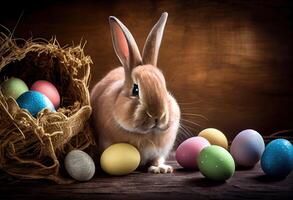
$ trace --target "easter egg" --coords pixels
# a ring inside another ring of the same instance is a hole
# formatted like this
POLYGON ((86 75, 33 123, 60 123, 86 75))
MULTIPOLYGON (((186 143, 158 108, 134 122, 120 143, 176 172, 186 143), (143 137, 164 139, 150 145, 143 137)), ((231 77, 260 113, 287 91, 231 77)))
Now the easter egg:
POLYGON ((43 94, 36 91, 27 91, 17 98, 17 100, 16 100, 20 108, 28 110, 35 118, 39 112, 44 109, 47 108, 52 111, 55 111, 55 109, 53 105, 49 99, 44 95, 43 94))
POLYGON ((71 150, 66 156, 64 161, 65 167, 65 168, 70 176, 76 180, 81 181, 87 181, 91 179, 94 176, 95 172, 95 165, 93 159, 86 153, 80 150, 71 150))
POLYGON ((261 158, 261 167, 265 174, 272 177, 283 178, 287 176, 292 171, 293 165, 293 149, 292 145, 288 140, 284 139, 277 139, 272 141, 271 141, 266 147, 261 158))
POLYGON ((42 80, 38 80, 32 85, 30 89, 34 91, 37 91, 47 96, 53 104, 56 109, 59 107, 60 103, 60 96, 58 91, 54 85, 48 81, 42 80))
POLYGON ((236 164, 242 166, 254 166, 260 159, 265 148, 265 144, 263 139, 261 135, 256 131, 251 129, 247 129, 242 131, 236 136, 232 142, 230 150, 230 152, 234 159, 236 164))
POLYGON ((210 145, 212 146, 205 147, 200 153, 197 161, 200 172, 206 177, 213 180, 219 181, 223 181, 229 179, 234 174, 235 170, 235 164, 233 159, 231 155, 225 148, 215 145, 210 145))
POLYGON ((197 137, 193 137, 186 140, 179 145, 176 151, 176 159, 179 164, 184 168, 189 169, 196 169, 198 168, 197 163, 197 158, 201 150, 205 147, 209 146, 211 144, 205 138, 198 136, 197 137))
POLYGON ((228 141, 225 135, 220 131, 214 128, 208 128, 203 130, 197 135, 206 138, 210 143, 212 145, 217 145, 222 147, 226 149, 228 149, 228 141))
POLYGON ((9 97, 13 97, 11 98, 17 99, 19 96, 29 90, 25 82, 18 78, 15 78, 13 77, 5 81, 1 84, 1 90, 4 96, 9 97))
POLYGON ((129 144, 123 143, 118 143, 108 147, 102 154, 100 160, 101 168, 107 173, 111 175, 124 175, 128 174, 132 172, 139 166, 140 160, 140 155, 138 150, 133 146, 129 144))

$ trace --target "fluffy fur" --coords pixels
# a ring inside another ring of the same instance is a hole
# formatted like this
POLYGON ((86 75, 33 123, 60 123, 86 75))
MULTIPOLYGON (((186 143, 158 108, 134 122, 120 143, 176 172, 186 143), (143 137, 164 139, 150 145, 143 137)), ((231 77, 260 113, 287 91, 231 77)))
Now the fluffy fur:
POLYGON ((109 146, 115 143, 125 142, 134 145, 139 151, 141 155, 141 161, 140 165, 149 165, 149 172, 160 173, 165 173, 172 172, 172 167, 164 164, 166 157, 172 148, 174 143, 179 126, 180 116, 180 110, 176 101, 167 90, 165 80, 163 74, 156 66, 159 48, 164 28, 167 18, 167 13, 163 13, 162 17, 154 27, 150 33, 144 48, 143 57, 141 57, 136 44, 132 36, 128 30, 119 20, 114 17, 110 17, 110 24, 114 48, 116 53, 123 65, 111 71, 99 82, 94 87, 91 93, 91 102, 93 109, 93 121, 95 128, 96 136, 100 153, 109 146), (134 83, 138 85, 139 92, 139 96, 133 96, 132 91, 134 83))

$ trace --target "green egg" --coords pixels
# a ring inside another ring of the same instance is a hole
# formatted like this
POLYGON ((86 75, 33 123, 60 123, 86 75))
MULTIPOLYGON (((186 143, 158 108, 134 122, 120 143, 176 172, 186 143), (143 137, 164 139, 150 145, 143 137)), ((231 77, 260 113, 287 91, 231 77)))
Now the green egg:
POLYGON ((4 96, 8 97, 12 97, 12 98, 16 99, 22 94, 28 91, 28 88, 25 82, 18 78, 15 78, 13 77, 5 81, 1 84, 1 90, 4 96))
POLYGON ((213 180, 220 181, 224 181, 230 178, 234 174, 235 170, 235 163, 231 155, 227 150, 222 147, 214 145, 213 145, 206 147, 201 151, 197 161, 200 172, 206 177, 213 180))

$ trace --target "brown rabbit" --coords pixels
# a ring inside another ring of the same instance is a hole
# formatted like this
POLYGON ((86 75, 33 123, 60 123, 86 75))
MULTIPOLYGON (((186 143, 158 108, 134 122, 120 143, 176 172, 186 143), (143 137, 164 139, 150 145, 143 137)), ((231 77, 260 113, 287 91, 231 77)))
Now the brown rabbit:
POLYGON ((134 145, 139 150, 141 157, 141 166, 149 166, 148 171, 155 173, 169 173, 173 171, 172 167, 164 164, 165 160, 173 146, 179 126, 180 116, 180 110, 176 101, 167 90, 165 80, 163 74, 157 67, 157 60, 161 41, 168 15, 165 11, 149 34, 144 47, 142 57, 141 56, 136 43, 133 37, 127 28, 116 18, 112 16, 109 19, 113 45, 116 53, 123 66, 110 71, 101 81, 96 84, 91 92, 91 102, 93 109, 93 120, 100 153, 111 144, 123 142, 134 145))

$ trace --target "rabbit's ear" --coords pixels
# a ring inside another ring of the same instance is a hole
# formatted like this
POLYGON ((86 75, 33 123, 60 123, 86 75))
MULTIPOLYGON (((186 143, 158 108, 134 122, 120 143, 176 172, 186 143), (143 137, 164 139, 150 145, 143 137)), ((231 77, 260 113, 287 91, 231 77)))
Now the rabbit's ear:
POLYGON ((161 42, 165 26, 167 20, 168 14, 167 12, 164 12, 161 16, 159 20, 154 26, 150 32, 147 38, 146 42, 144 46, 142 60, 143 64, 150 64, 154 66, 158 65, 157 64, 158 55, 161 42))
POLYGON ((120 61, 124 67, 126 71, 127 75, 129 75, 132 69, 142 63, 141 58, 141 56, 136 43, 132 35, 124 24, 115 17, 110 15, 109 20, 110 26, 113 45, 116 53, 120 61))

